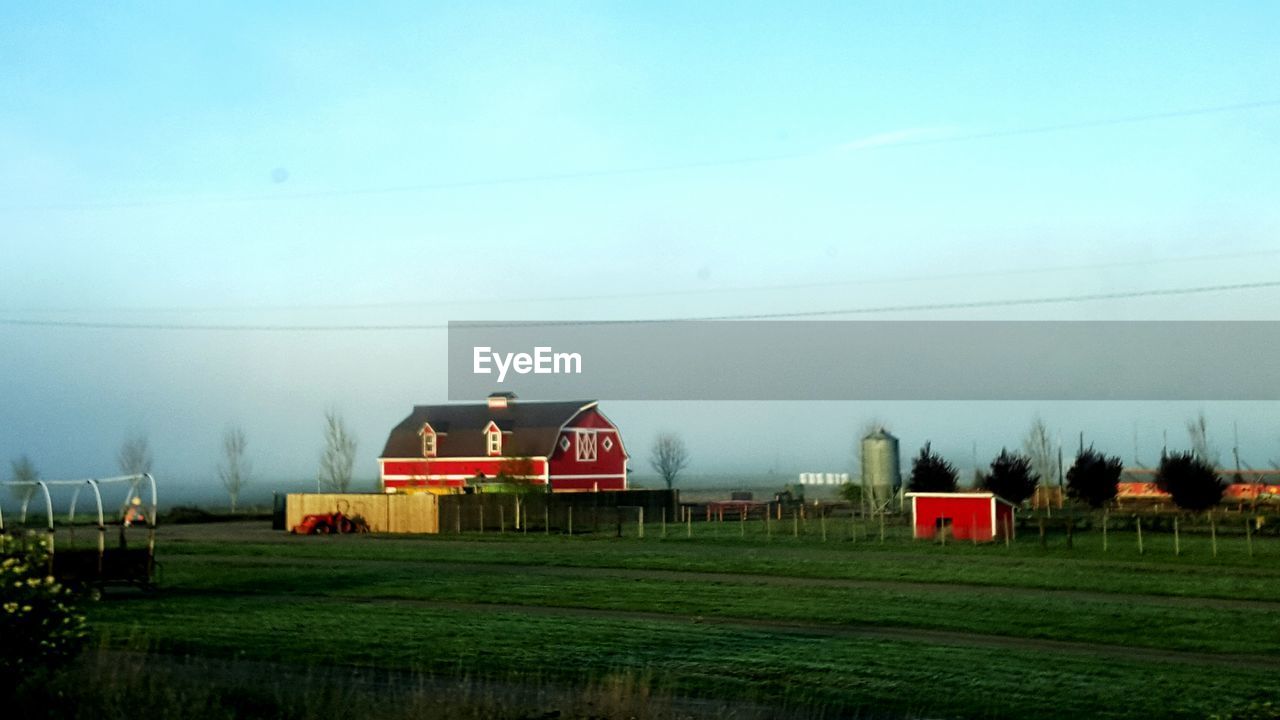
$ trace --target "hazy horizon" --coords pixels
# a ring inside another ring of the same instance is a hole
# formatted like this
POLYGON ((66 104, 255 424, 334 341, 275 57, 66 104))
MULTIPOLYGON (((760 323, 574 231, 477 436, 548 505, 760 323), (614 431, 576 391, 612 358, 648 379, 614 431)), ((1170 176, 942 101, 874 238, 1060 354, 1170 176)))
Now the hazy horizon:
MULTIPOLYGON (((0 9, 0 245, 0 477, 25 453, 46 478, 113 475, 117 448, 128 436, 147 435, 163 482, 194 491, 213 483, 222 431, 243 426, 257 477, 315 477, 325 409, 340 409, 359 438, 356 477, 371 477, 386 434, 414 405, 444 402, 447 321, 678 318, 845 311, 858 319, 1278 320, 1280 305, 1280 97, 1266 95, 1280 71, 1272 33, 1280 7, 1255 3, 1144 3, 826 4, 721 8, 677 3, 424 6, 402 1, 344 7, 124 3, 110 8, 28 5, 0 9)), ((1161 446, 1188 447, 1184 423, 1205 411, 1212 441, 1228 455, 1237 423, 1242 461, 1259 468, 1280 460, 1277 403, 786 403, 626 403, 600 398, 643 473, 651 439, 664 429, 684 433, 696 473, 848 469, 860 428, 878 418, 902 438, 903 462, 926 440, 962 467, 1020 444, 1037 413, 1069 449, 1079 434, 1112 454, 1153 462, 1161 446)))

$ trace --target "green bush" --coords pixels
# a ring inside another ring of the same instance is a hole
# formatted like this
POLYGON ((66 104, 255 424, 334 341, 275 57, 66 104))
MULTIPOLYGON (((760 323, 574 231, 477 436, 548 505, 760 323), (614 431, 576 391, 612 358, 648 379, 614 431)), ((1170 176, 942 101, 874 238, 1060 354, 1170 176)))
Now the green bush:
POLYGON ((1118 486, 1123 470, 1123 462, 1119 457, 1106 455, 1095 450, 1091 446, 1078 454, 1076 459, 1066 475, 1067 492, 1070 497, 1086 502, 1092 508, 1101 508, 1113 502, 1118 492, 1118 486))
POLYGON ((1156 484, 1162 490, 1170 494, 1175 504, 1180 508, 1191 511, 1202 511, 1216 506, 1221 500, 1225 490, 1225 485, 1211 465, 1193 452, 1167 454, 1162 458, 1156 476, 1156 484))
POLYGON ((927 441, 917 457, 912 460, 912 470, 908 484, 908 490, 912 492, 957 492, 958 475, 954 466, 939 455, 931 450, 931 444, 927 441))
POLYGON ((990 464, 990 472, 982 477, 980 486, 1009 502, 1017 506, 1033 495, 1039 482, 1039 477, 1031 472, 1031 462, 1029 458, 1016 452, 1011 453, 1003 447, 1000 455, 990 464))
POLYGON ((32 538, 25 549, 0 556, 0 688, 15 686, 42 671, 56 668, 76 656, 88 635, 83 616, 77 610, 77 594, 47 574, 49 555, 47 547, 42 540, 32 538))

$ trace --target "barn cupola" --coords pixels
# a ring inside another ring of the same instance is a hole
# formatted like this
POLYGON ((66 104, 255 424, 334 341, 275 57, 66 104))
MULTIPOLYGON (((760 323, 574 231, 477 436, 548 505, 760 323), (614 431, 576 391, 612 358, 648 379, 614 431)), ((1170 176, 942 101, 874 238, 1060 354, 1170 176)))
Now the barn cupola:
POLYGON ((516 396, 514 392, 497 392, 489 395, 487 399, 488 408, 492 410, 497 409, 505 409, 514 403, 516 396))

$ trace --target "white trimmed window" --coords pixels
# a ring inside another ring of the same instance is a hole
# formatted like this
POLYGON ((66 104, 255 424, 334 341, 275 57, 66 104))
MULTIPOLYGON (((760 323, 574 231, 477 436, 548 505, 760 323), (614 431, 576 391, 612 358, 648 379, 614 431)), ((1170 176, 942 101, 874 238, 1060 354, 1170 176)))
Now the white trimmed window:
POLYGON ((487 448, 487 454, 490 456, 497 456, 502 454, 502 433, 496 427, 492 427, 486 432, 487 448))
POLYGON ((597 435, 595 431, 575 431, 576 461, 583 462, 597 461, 597 435))
POLYGON ((419 433, 422 439, 422 456, 428 458, 437 456, 437 436, 433 428, 428 424, 424 424, 419 433))

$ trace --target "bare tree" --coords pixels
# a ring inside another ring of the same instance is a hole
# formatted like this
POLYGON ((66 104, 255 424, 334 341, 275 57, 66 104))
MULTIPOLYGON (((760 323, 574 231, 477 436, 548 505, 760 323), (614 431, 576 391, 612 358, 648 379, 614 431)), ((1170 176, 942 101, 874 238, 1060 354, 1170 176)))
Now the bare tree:
POLYGON ((677 433, 664 432, 656 436, 651 449, 650 462, 652 466, 662 477, 668 489, 672 488, 680 473, 688 464, 689 460, 687 448, 682 438, 677 433))
POLYGON ((125 440, 117 454, 118 465, 122 473, 126 475, 137 475, 149 473, 152 469, 153 461, 147 436, 139 434, 125 440))
POLYGON ((20 502, 21 512, 21 521, 25 523, 27 509, 39 486, 35 484, 40 478, 39 473, 27 455, 23 454, 17 459, 11 460, 12 480, 17 483, 31 483, 27 485, 19 485, 11 487, 15 501, 20 502))
POLYGON ((251 465, 246 455, 247 440, 242 428, 238 426, 230 426, 224 432, 222 441, 223 461, 218 467, 218 475, 229 495, 231 513, 236 512, 239 497, 243 488, 250 480, 251 465))
POLYGON ((1057 461, 1053 444, 1047 426, 1040 417, 1036 416, 1033 420, 1028 436, 1024 439, 1023 446, 1025 454, 1030 461, 1032 474, 1039 478, 1040 483, 1047 487, 1058 483, 1057 461))
POLYGON ((357 439, 347 427, 341 415, 335 410, 331 409, 325 412, 325 447, 322 453, 318 484, 321 488, 334 492, 344 493, 349 491, 351 484, 353 467, 357 444, 357 439))
POLYGON ((1188 421, 1187 426, 1193 455, 1214 468, 1218 468, 1220 459, 1217 449, 1209 442, 1207 431, 1207 418, 1202 410, 1195 419, 1188 421))

